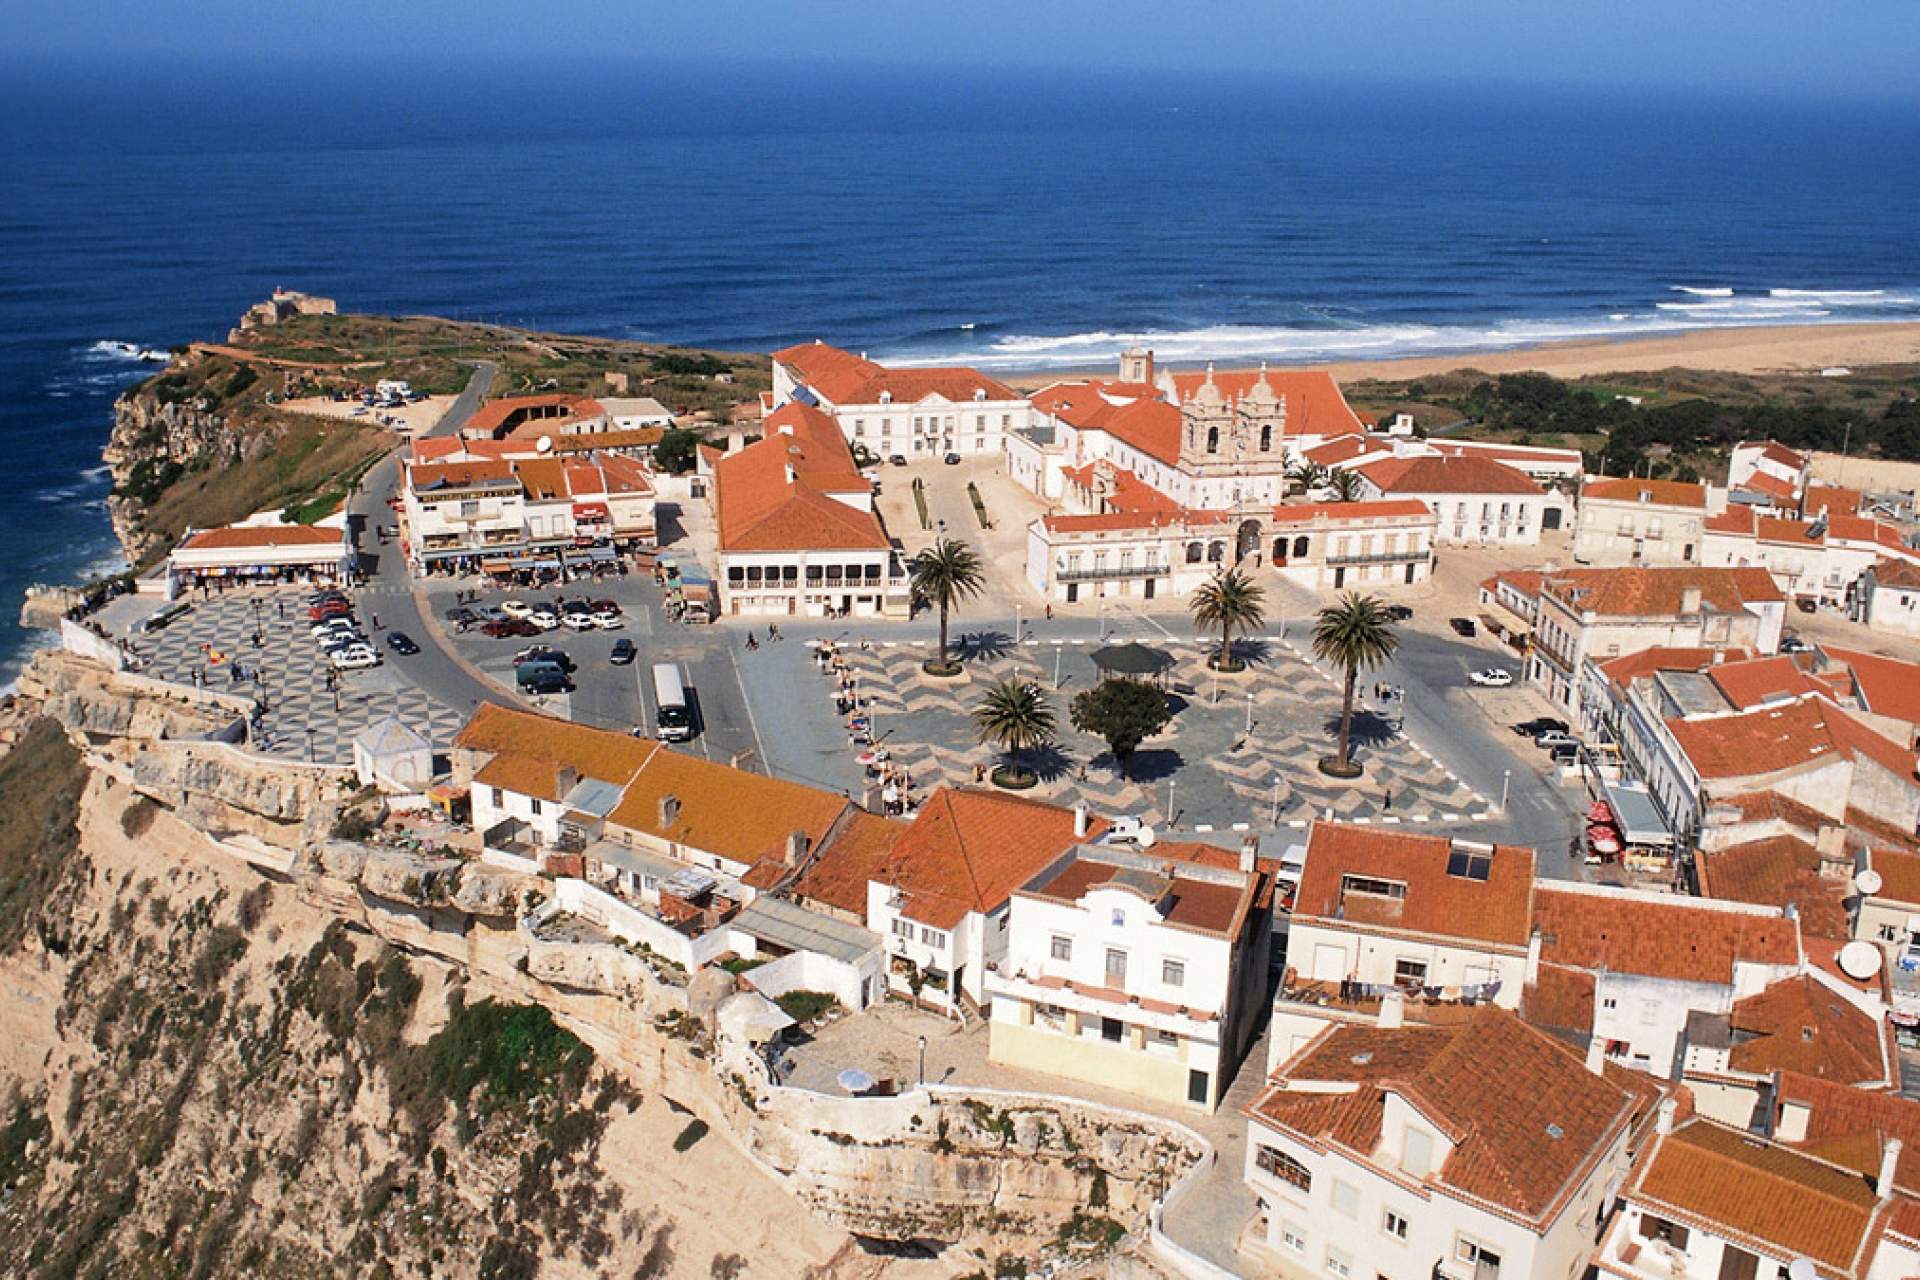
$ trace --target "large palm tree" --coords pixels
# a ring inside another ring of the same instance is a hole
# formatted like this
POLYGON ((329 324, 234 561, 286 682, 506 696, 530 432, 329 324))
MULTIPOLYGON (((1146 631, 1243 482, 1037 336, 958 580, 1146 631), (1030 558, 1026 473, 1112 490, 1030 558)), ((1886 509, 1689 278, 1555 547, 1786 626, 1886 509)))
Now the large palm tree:
POLYGON ((1346 503, 1359 501, 1365 494, 1363 477, 1357 473, 1343 468, 1334 468, 1325 478, 1324 484, 1330 491, 1333 502, 1346 503))
POLYGON ((984 584, 984 571, 978 556, 969 545, 956 539, 940 539, 917 555, 911 565, 912 590, 939 609, 939 624, 937 658, 922 666, 931 675, 952 675, 958 671, 958 664, 948 661, 949 612, 961 602, 978 595, 984 584))
POLYGON ((1235 567, 1217 575, 1198 588, 1190 599, 1189 608, 1198 629, 1205 631, 1218 630, 1221 637, 1220 651, 1213 662, 1217 669, 1236 670, 1230 647, 1234 632, 1247 633, 1258 629, 1265 621, 1265 590, 1235 567))
POLYGON ((1327 474, 1326 468, 1302 458, 1289 465, 1285 472, 1284 479, 1291 485, 1296 486, 1301 493, 1308 492, 1326 482, 1327 474))
POLYGON ((998 745, 1010 755, 1010 768, 1005 772, 1005 785, 1032 786, 1035 776, 1022 768, 1021 756, 1025 752, 1050 745, 1056 739, 1056 715, 1040 685, 1009 676, 990 687, 974 710, 973 717, 980 740, 998 745))
POLYGON ((1353 777, 1360 773, 1349 758, 1350 729, 1358 672, 1384 663, 1397 649, 1398 639, 1389 622, 1386 608, 1377 597, 1348 592, 1339 602, 1319 610, 1312 638, 1314 655, 1345 670, 1343 705, 1336 757, 1321 762, 1322 770, 1336 776, 1353 777))

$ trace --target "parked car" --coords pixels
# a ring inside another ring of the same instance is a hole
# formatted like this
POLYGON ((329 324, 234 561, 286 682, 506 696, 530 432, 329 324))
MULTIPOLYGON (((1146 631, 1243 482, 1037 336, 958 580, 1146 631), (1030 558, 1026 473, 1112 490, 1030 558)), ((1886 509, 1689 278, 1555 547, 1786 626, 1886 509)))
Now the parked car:
POLYGON ((1411 607, 1403 604, 1388 605, 1386 612, 1389 620, 1398 622, 1412 619, 1414 611, 1411 607))
POLYGON ((1112 844, 1131 843, 1142 843, 1149 835, 1149 829, 1141 818, 1130 815, 1123 815, 1114 819, 1102 839, 1104 843, 1112 844))
POLYGON ((306 602, 310 608, 334 600, 346 601, 347 597, 343 592, 337 589, 322 589, 311 594, 306 598, 306 602))
POLYGON ((352 649, 369 647, 366 637, 357 632, 326 637, 318 644, 321 652, 330 656, 352 649))
POLYGON ((1795 606, 1803 613, 1812 614, 1817 612, 1817 602, 1814 597, 1800 596, 1795 599, 1795 606))
POLYGON ((888 460, 891 465, 903 467, 907 465, 907 459, 902 455, 897 453, 889 456, 888 460))
POLYGON ((352 610, 351 605, 344 601, 331 601, 308 609, 308 615, 309 621, 321 621, 350 614, 352 610))
POLYGON ((953 452, 947 452, 943 458, 943 463, 950 466, 959 464, 961 460, 960 454, 953 452))
POLYGON ((346 649, 331 656, 332 666, 340 670, 352 670, 369 668, 379 665, 380 659, 377 653, 369 647, 362 645, 346 649))
POLYGON ((444 615, 445 620, 454 625, 461 631, 465 631, 480 621, 480 617, 472 610, 463 606, 448 610, 444 615))
POLYGON ((515 654, 514 663, 516 667, 532 662, 549 662, 560 667, 564 670, 573 670, 574 662, 563 649, 548 645, 532 645, 515 654))
POLYGON ((542 630, 551 630, 560 626, 560 616, 552 610, 543 606, 534 609, 525 617, 525 621, 542 630))
POLYGON ((613 644, 609 661, 614 665, 628 665, 634 662, 637 656, 637 649, 632 641, 623 637, 613 644))
POLYGON ((608 599, 593 602, 592 611, 599 616, 620 616, 623 612, 621 606, 615 601, 608 599))
POLYGON ((1564 721, 1549 717, 1539 717, 1512 726, 1520 736, 1537 739, 1542 734, 1556 731, 1564 733, 1569 730, 1569 725, 1564 721))
POLYGON ((1503 668, 1490 668, 1469 673, 1469 679, 1473 684, 1483 687, 1507 687, 1513 683, 1512 673, 1503 668))
POLYGON ((1477 625, 1473 619, 1465 617, 1455 617, 1450 620, 1449 626, 1460 636, 1470 638, 1475 636, 1477 632, 1477 625))
POLYGON ((1797 636, 1787 636, 1780 641, 1779 651, 1786 654, 1797 654, 1811 652, 1813 647, 1810 643, 1797 636))
POLYGON ((313 623, 310 628, 310 634, 317 639, 324 636, 342 631, 350 631, 357 630, 357 625, 351 617, 343 615, 313 623))
POLYGON ((1545 732, 1537 736, 1534 740, 1536 746, 1549 749, 1565 746, 1577 747, 1580 740, 1568 732, 1555 730, 1545 732))
POLYGON ((420 653, 420 646, 409 636, 402 632, 394 631, 387 634, 386 643, 393 652, 401 656, 411 656, 420 653))
POLYGON ((494 638, 526 637, 539 634, 540 629, 528 621, 509 617, 492 620, 484 624, 481 629, 484 635, 494 638))
POLYGON ((1561 744, 1551 748, 1549 752, 1549 759, 1552 764, 1562 766, 1575 763, 1578 758, 1578 746, 1573 744, 1561 744))
POLYGON ((510 599, 502 603, 499 607, 500 611, 508 618, 519 619, 527 618, 533 611, 533 607, 518 599, 510 599))

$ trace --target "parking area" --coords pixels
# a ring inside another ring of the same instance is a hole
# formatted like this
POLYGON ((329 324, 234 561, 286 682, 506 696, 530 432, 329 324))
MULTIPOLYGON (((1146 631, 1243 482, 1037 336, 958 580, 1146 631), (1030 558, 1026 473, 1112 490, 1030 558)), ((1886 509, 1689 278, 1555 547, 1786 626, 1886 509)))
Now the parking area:
POLYGON ((183 600, 187 607, 163 627, 130 636, 145 676, 247 697, 259 709, 252 738, 256 749, 279 756, 333 764, 350 763, 352 737, 390 713, 437 745, 448 742, 465 716, 435 701, 404 676, 405 657, 396 656, 362 604, 358 614, 382 660, 377 667, 336 672, 312 637, 305 587, 241 587, 183 600))

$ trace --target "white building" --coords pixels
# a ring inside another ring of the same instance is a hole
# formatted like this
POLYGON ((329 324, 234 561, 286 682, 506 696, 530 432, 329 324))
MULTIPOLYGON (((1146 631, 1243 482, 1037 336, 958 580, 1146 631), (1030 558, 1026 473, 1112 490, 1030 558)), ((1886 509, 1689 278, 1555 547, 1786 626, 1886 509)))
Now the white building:
POLYGON ((1376 498, 1418 499, 1437 515, 1436 540, 1441 545, 1537 546, 1543 527, 1558 527, 1565 505, 1558 495, 1550 495, 1527 475, 1503 463, 1472 455, 1440 456, 1413 452, 1349 467, 1365 480, 1368 496, 1376 498))
POLYGON ((476 441, 451 451, 442 440, 423 441, 402 471, 402 539, 409 562, 418 572, 445 561, 488 570, 557 566, 559 556, 583 560, 611 560, 619 548, 651 547, 656 541, 656 491, 652 475, 639 461, 615 455, 551 456, 541 447, 522 454, 509 442, 476 441))
POLYGON ((1578 1280, 1658 1092, 1652 1082, 1589 1062, 1504 1009, 1484 1008, 1446 1026, 1347 1025, 1333 1026, 1277 1067, 1266 1090, 1250 1105, 1245 1177, 1261 1204, 1265 1225, 1263 1252, 1285 1274, 1371 1280, 1375 1277, 1443 1277, 1447 1280, 1578 1280))
POLYGON ((1590 478, 1581 489, 1572 556, 1578 563, 1600 565, 1688 565, 1702 562, 1704 526, 1708 513, 1708 491, 1704 485, 1635 478, 1590 478))
POLYGON ((334 580, 349 566, 352 554, 343 528, 324 525, 235 525, 203 530, 189 529, 168 557, 168 594, 211 580, 234 579, 249 581, 334 580))
POLYGON ((1740 442, 1731 450, 1728 473, 1728 489, 1739 503, 1785 510, 1795 508, 1807 488, 1811 472, 1809 460, 1801 454, 1772 441, 1740 442))
POLYGON ((351 743, 355 775, 362 785, 373 785, 395 793, 417 793, 425 790, 434 776, 432 746, 423 736, 390 714, 356 735, 351 743))
POLYGON ((1217 1105, 1260 1020, 1272 935, 1273 864, 1261 865, 1249 847, 1238 856, 1208 845, 1156 846, 1141 851, 1080 844, 1058 858, 1013 894, 1006 957, 990 965, 985 986, 992 1003, 991 1060, 1136 1093, 1160 1102, 1209 1110, 1217 1105))
POLYGON ((1821 515, 1808 519, 1757 514, 1752 508, 1736 507, 1704 521, 1703 565, 1757 566, 1766 569, 1785 593, 1838 606, 1854 604, 1861 577, 1885 561, 1920 567, 1920 551, 1908 545, 1895 526, 1872 518, 1853 515, 1821 515))
POLYGON ((1856 599, 1855 617, 1871 630, 1883 634, 1920 639, 1920 565, 1900 560, 1883 560, 1877 562, 1862 575, 1856 599))
POLYGON ((847 441, 882 458, 897 454, 908 457, 998 452, 1009 433, 1028 424, 1028 400, 1010 387, 975 370, 959 367, 888 367, 816 340, 774 352, 772 358, 774 406, 797 402, 816 407, 830 415, 847 441))

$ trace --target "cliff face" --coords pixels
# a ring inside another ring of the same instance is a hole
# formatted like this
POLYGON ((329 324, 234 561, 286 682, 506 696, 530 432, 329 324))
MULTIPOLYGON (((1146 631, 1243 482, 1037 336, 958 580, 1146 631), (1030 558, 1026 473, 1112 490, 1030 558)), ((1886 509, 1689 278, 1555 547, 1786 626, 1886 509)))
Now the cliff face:
POLYGON ((192 356, 175 356, 163 373, 121 394, 115 404, 113 429, 103 455, 115 486, 108 502, 113 527, 129 562, 138 565, 160 545, 166 535, 145 525, 147 508, 167 487, 191 470, 222 468, 271 453, 282 434, 270 424, 239 424, 230 415, 217 411, 209 396, 179 389, 179 379, 188 373, 192 356))

